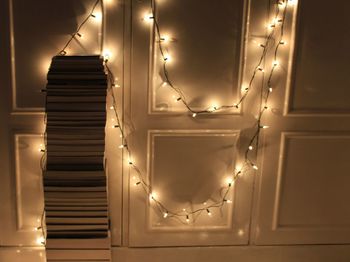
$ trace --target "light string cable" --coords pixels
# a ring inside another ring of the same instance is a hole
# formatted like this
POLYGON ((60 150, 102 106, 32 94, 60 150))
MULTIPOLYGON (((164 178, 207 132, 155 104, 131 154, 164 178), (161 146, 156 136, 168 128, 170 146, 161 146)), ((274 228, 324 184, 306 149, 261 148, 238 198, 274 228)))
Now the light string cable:
MULTIPOLYGON (((174 217, 183 223, 183 218, 189 224, 191 215, 193 222, 194 220, 194 215, 199 215, 205 210, 210 217, 211 215, 210 209, 222 207, 225 203, 229 203, 231 201, 227 197, 228 193, 234 182, 247 168, 252 168, 257 169, 257 167, 248 156, 249 153, 252 149, 252 145, 259 135, 261 128, 266 128, 266 126, 261 126, 260 123, 261 118, 264 112, 267 108, 267 100, 272 89, 271 85, 272 75, 275 70, 271 70, 269 75, 268 88, 269 92, 265 97, 265 107, 260 111, 257 123, 257 131, 252 138, 246 151, 244 163, 241 168, 234 173, 232 178, 227 181, 227 185, 221 189, 222 195, 222 199, 204 207, 190 211, 172 211, 168 208, 153 194, 151 185, 144 179, 141 171, 140 170, 131 159, 132 154, 128 146, 127 141, 122 122, 118 114, 117 107, 116 98, 112 87, 116 86, 114 74, 110 69, 108 65, 108 57, 105 61, 105 64, 109 82, 109 90, 111 91, 113 106, 113 110, 118 124, 112 127, 119 129, 123 143, 119 147, 127 150, 129 158, 128 164, 133 168, 138 175, 139 182, 138 180, 134 185, 141 185, 145 192, 156 205, 158 210, 163 213, 163 217, 174 217)), ((284 44, 282 41, 284 20, 278 19, 278 17, 280 10, 279 5, 285 4, 284 17, 285 18, 286 7, 285 0, 281 1, 276 1, 276 13, 273 22, 269 27, 272 31, 266 36, 265 43, 260 45, 263 49, 263 52, 258 64, 255 68, 248 87, 252 86, 253 81, 257 72, 259 71, 263 71, 261 65, 267 53, 269 46, 273 39, 273 34, 277 23, 281 23, 281 39, 277 46, 284 44)), ((97 0, 90 13, 79 27, 77 31, 73 34, 73 38, 78 34, 83 24, 85 24, 92 15, 95 8, 100 0, 97 0)), ((65 50, 70 43, 72 39, 71 37, 70 39, 59 54, 64 55, 66 54, 65 50)), ((239 105, 247 95, 249 90, 249 87, 239 102, 239 105)), ((190 110, 191 112, 208 113, 208 110, 198 111, 190 110)), ((184 96, 180 90, 174 87, 174 89, 179 90, 179 94, 182 94, 181 99, 184 103, 184 96)), ((275 58, 277 58, 278 47, 275 51, 275 58)), ((222 106, 215 109, 214 111, 225 108, 222 106)), ((159 32, 158 36, 160 40, 160 35, 159 24, 158 27, 159 32)), ((273 69, 278 65, 274 63, 273 69)))
MULTIPOLYGON (((221 196, 220 200, 216 201, 209 205, 189 211, 172 211, 163 204, 152 191, 152 186, 145 180, 141 171, 132 160, 132 154, 128 144, 123 125, 118 114, 116 98, 113 88, 116 86, 114 75, 108 65, 108 59, 105 59, 105 64, 110 84, 109 88, 112 98, 112 107, 117 123, 111 127, 119 129, 122 140, 122 144, 118 147, 126 150, 129 159, 128 163, 137 174, 138 181, 134 183, 136 186, 141 185, 144 191, 155 204, 157 209, 162 213, 164 218, 170 217, 177 218, 180 222, 184 223, 184 219, 189 224, 191 216, 193 223, 195 219, 194 215, 199 215, 205 210, 210 217, 211 215, 210 209, 222 207, 225 203, 229 203, 231 201, 227 197, 233 184, 243 172, 251 168, 257 170, 258 168, 254 163, 249 156, 249 152, 253 150, 253 144, 258 142, 259 135, 262 128, 267 128, 268 126, 261 125, 261 119, 264 113, 268 108, 267 106, 268 98, 272 90, 271 82, 275 67, 279 65, 274 62, 268 77, 268 92, 264 99, 264 106, 259 112, 256 124, 257 129, 253 136, 252 136, 244 155, 244 162, 241 168, 235 171, 231 178, 228 178, 226 186, 221 189, 221 196)), ((277 59, 278 47, 283 44, 284 44, 282 40, 283 35, 284 21, 287 8, 286 0, 276 2, 275 12, 273 22, 269 26, 270 32, 266 37, 265 43, 260 46, 263 48, 263 54, 260 58, 258 64, 255 68, 250 84, 251 86, 255 76, 256 72, 259 71, 268 51, 270 44, 275 42, 274 36, 276 24, 281 24, 280 40, 274 52, 274 61, 277 59), (283 15, 283 19, 278 18, 281 11, 279 6, 284 6, 283 15)), ((154 17, 152 18, 155 20, 157 32, 159 29, 159 25, 154 17)), ((261 88, 261 97, 264 95, 265 89, 261 88)), ((186 102, 183 95, 181 95, 181 101, 186 102)), ((198 113, 198 111, 191 111, 189 106, 190 112, 198 113)), ((179 94, 183 94, 180 90, 179 94)), ((243 101, 244 97, 240 102, 241 103, 243 101)), ((244 94, 247 96, 248 92, 244 94)))
POLYGON ((170 77, 167 65, 169 61, 169 55, 167 49, 164 45, 165 40, 172 41, 162 36, 160 27, 158 19, 156 15, 156 4, 155 0, 151 0, 151 8, 152 14, 143 18, 153 20, 155 29, 157 45, 163 61, 162 69, 165 79, 164 83, 166 83, 170 88, 176 92, 178 96, 176 100, 182 102, 187 109, 191 112, 193 117, 195 117, 200 114, 212 113, 216 111, 234 108, 238 109, 246 98, 253 84, 256 75, 259 71, 264 72, 262 65, 263 62, 268 50, 269 44, 271 42, 274 30, 278 22, 277 19, 267 26, 271 31, 265 39, 265 42, 258 45, 263 49, 261 55, 254 69, 249 81, 248 85, 243 89, 243 94, 237 102, 233 104, 209 107, 203 110, 194 110, 190 105, 186 98, 184 92, 178 87, 174 84, 170 77))

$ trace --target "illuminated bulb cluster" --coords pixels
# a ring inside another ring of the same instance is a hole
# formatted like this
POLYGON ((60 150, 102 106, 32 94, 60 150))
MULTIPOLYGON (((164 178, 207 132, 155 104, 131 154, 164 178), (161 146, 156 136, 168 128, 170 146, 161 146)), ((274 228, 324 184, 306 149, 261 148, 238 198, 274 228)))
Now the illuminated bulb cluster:
MULTIPOLYGON (((208 204, 205 201, 201 207, 188 213, 184 208, 182 213, 174 213, 160 202, 159 198, 156 193, 151 191, 151 186, 145 181, 144 181, 135 164, 130 158, 131 154, 127 145, 127 141, 123 131, 123 123, 119 122, 118 112, 115 110, 116 100, 113 90, 111 92, 113 100, 113 104, 110 108, 116 117, 111 121, 118 121, 111 127, 120 130, 120 137, 123 143, 118 146, 121 149, 126 150, 129 154, 129 158, 127 162, 131 167, 138 171, 138 176, 133 178, 135 187, 141 185, 149 194, 149 198, 161 211, 164 218, 178 217, 183 221, 190 223, 190 217, 196 212, 206 212, 209 217, 213 216, 210 209, 216 208, 225 203, 232 203, 231 200, 224 197, 218 202, 208 204)), ((265 49, 271 45, 271 43, 277 39, 276 45, 286 45, 287 41, 283 38, 283 26, 286 9, 289 4, 295 4, 297 1, 289 0, 283 0, 278 2, 278 13, 267 25, 269 29, 269 34, 265 39, 265 43, 258 43, 258 47, 263 49, 260 61, 265 61, 266 55, 265 49), (276 30, 280 30, 280 40, 276 36, 272 37, 276 30), (280 12, 280 8, 284 8, 282 16, 280 12)), ((197 117, 201 114, 213 113, 219 110, 234 108, 238 109, 249 92, 253 88, 252 84, 257 70, 265 74, 265 70, 260 63, 256 66, 248 85, 242 86, 242 95, 240 100, 230 105, 213 105, 204 110, 198 111, 192 109, 187 102, 184 95, 179 88, 174 89, 178 94, 173 96, 174 101, 183 103, 191 113, 193 118, 197 117)), ((173 60, 167 49, 163 48, 163 45, 168 44, 174 40, 167 34, 161 34, 157 18, 153 8, 151 13, 144 14, 142 19, 148 23, 155 21, 152 23, 156 28, 156 36, 159 41, 159 49, 164 66, 163 67, 165 79, 161 86, 173 88, 173 84, 165 73, 167 64, 173 60)), ((242 175, 243 169, 248 167, 258 171, 258 167, 250 159, 246 152, 245 160, 242 166, 231 178, 227 179, 225 186, 226 190, 226 195, 229 191, 237 178, 242 175)), ((104 59, 111 87, 120 87, 116 82, 117 79, 113 77, 113 72, 109 69, 108 64, 112 56, 110 50, 104 50, 102 54, 104 59)), ((266 106, 268 95, 265 100, 265 105, 258 116, 257 135, 253 136, 252 140, 247 148, 247 152, 252 151, 254 142, 256 141, 259 134, 258 130, 270 127, 266 125, 260 125, 260 120, 264 111, 268 108, 266 106)), ((96 4, 101 1, 96 1, 93 9, 87 18, 91 17, 96 21, 102 21, 102 13, 94 11, 96 4)), ((273 69, 280 66, 280 62, 277 58, 277 48, 272 63, 272 71, 267 66, 266 71, 270 70, 270 79, 274 70, 273 69)), ((79 30, 73 34, 72 38, 77 37, 83 39, 84 35, 79 31, 84 24, 88 19, 78 26, 79 30)), ((72 39, 71 38, 60 53, 62 55, 67 54, 66 49, 72 39)), ((272 85, 268 85, 265 90, 269 94, 273 89, 272 85)), ((152 9, 155 5, 154 0, 151 0, 152 4, 152 9)), ((40 243, 42 244, 46 241, 40 238, 40 243)), ((46 150, 40 148, 41 153, 46 150)))

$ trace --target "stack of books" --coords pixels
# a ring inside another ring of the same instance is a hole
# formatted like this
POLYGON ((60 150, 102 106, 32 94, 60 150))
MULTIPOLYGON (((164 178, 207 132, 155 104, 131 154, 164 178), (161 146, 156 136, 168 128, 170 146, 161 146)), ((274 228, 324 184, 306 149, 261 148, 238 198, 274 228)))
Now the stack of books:
MULTIPOLYGON (((107 192, 107 184, 104 166, 107 79, 102 58, 98 56, 56 56, 52 60, 47 79, 46 95, 46 112, 47 116, 46 123, 46 146, 47 156, 46 169, 43 173, 47 237, 47 247, 57 248, 61 245, 69 246, 67 242, 58 240, 71 240, 79 246, 84 246, 80 243, 88 243, 86 239, 94 239, 109 238, 109 230, 107 192)), ((104 245, 109 244, 102 240, 95 242, 104 245)), ((91 244, 84 245, 92 248, 91 244)))

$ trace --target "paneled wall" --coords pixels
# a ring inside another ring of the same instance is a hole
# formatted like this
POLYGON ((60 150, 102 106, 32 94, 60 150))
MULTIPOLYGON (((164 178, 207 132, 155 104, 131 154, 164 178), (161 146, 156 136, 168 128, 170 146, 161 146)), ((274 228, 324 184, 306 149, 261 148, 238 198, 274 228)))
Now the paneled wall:
MULTIPOLYGON (((350 104, 347 69, 349 37, 346 33, 349 26, 346 11, 350 6, 345 0, 333 4, 326 1, 300 0, 289 7, 286 18, 285 35, 287 42, 279 51, 280 65, 274 79, 274 89, 263 122, 271 127, 263 131, 257 161, 260 170, 249 172, 238 180, 229 196, 232 203, 220 209, 212 209, 212 218, 202 214, 194 223, 184 223, 163 217, 139 187, 133 186, 135 173, 126 163, 126 153, 117 148, 121 143, 118 130, 111 127, 115 122, 110 111, 106 129, 106 152, 109 188, 113 261, 163 261, 164 257, 169 261, 230 261, 235 258, 248 261, 350 261, 349 161, 350 135, 350 104)), ((125 129, 135 163, 166 205, 175 210, 193 210, 220 197, 219 190, 228 174, 242 162, 242 155, 252 132, 259 101, 258 91, 267 75, 259 74, 255 80, 254 89, 241 108, 193 118, 176 99, 175 93, 165 85, 161 59, 152 22, 143 21, 144 15, 150 12, 150 0, 105 0, 103 9, 96 10, 105 14, 104 21, 91 19, 82 30, 83 38, 72 42, 67 54, 98 54, 103 43, 103 51, 111 54, 109 62, 119 88, 115 89, 119 111, 124 108, 125 129)), ((45 261, 44 249, 40 243, 41 232, 34 229, 40 225, 43 206, 40 161, 42 156, 44 124, 44 97, 40 90, 45 88, 47 70, 51 57, 58 53, 75 29, 89 11, 94 1, 40 1, 3 0, 0 7, 1 47, 0 52, 0 114, 1 118, 0 141, 1 170, 0 175, 0 261, 45 261)), ((193 109, 231 103, 241 96, 241 88, 249 79, 261 51, 259 46, 265 35, 269 1, 248 0, 218 1, 158 0, 156 10, 162 33, 172 38, 167 47, 171 58, 168 69, 171 78, 176 85, 181 87, 193 109)))

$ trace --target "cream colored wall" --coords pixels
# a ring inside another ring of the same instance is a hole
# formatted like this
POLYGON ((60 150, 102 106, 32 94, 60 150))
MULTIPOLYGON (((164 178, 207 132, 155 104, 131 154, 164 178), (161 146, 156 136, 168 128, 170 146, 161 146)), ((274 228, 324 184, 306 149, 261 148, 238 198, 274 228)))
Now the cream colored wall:
MULTIPOLYGON (((348 83, 345 73, 348 37, 342 33, 347 22, 337 12, 339 6, 332 7, 312 1, 299 0, 301 18, 291 9, 287 15, 286 34, 288 44, 281 52, 281 68, 277 75, 277 85, 271 97, 271 109, 264 120, 271 126, 264 134, 258 160, 260 168, 256 174, 252 172, 240 180, 234 191, 234 205, 221 217, 217 212, 211 220, 202 222, 200 230, 159 219, 159 215, 147 204, 147 197, 130 185, 129 168, 123 165, 119 134, 112 127, 111 114, 106 127, 107 141, 106 153, 108 165, 113 260, 118 261, 206 261, 238 259, 242 261, 350 261, 350 237, 349 181, 349 161, 350 108, 349 91, 334 79, 348 83), (328 11, 333 18, 324 25, 333 41, 316 41, 323 38, 318 28, 328 11), (298 20, 304 23, 296 32, 295 44, 293 33, 298 20), (330 86, 329 80, 335 81, 336 86, 330 86), (314 81, 318 74, 321 80, 314 81)), ((77 19, 81 20, 94 1, 29 1, 9 0, 1 2, 0 10, 1 46, 0 53, 1 115, 0 146, 1 165, 0 180, 0 261, 45 261, 43 249, 37 242, 41 233, 33 230, 38 226, 43 204, 39 160, 42 155, 39 151, 44 127, 43 107, 44 97, 39 90, 45 86, 46 70, 51 57, 59 50, 70 32, 75 30, 77 19)), ((131 147, 142 170, 147 170, 147 165, 152 165, 151 155, 167 155, 165 145, 185 145, 189 134, 198 138, 202 132, 219 134, 222 140, 215 140, 219 136, 205 136, 203 150, 212 143, 233 144, 232 148, 239 148, 239 142, 254 121, 253 110, 257 94, 247 102, 247 106, 241 112, 194 119, 181 111, 181 107, 167 100, 169 94, 153 92, 156 86, 158 65, 153 62, 151 28, 140 19, 149 6, 149 1, 110 1, 105 1, 104 45, 112 54, 110 63, 121 87, 115 90, 120 108, 125 107, 124 117, 129 127, 133 125, 137 128, 130 135, 131 147), (167 105, 168 109, 163 115, 156 114, 157 107, 152 105, 152 100, 167 105), (156 134, 155 146, 150 149, 147 145, 153 138, 147 134, 150 129, 156 134), (175 144, 171 144, 174 137, 168 134, 176 134, 178 139, 175 144)), ((259 53, 257 43, 261 40, 268 2, 255 0, 246 3, 247 13, 244 24, 249 20, 248 33, 242 41, 244 48, 240 58, 239 70, 232 63, 228 63, 226 74, 211 76, 211 60, 217 68, 223 65, 215 58, 225 52, 230 53, 229 45, 221 45, 221 51, 213 49, 216 43, 205 41, 205 34, 191 31, 195 27, 184 27, 182 23, 195 23, 208 25, 218 12, 224 12, 230 1, 222 1, 219 5, 210 2, 162 0, 159 4, 160 25, 180 39, 168 47, 175 55, 171 70, 175 82, 182 84, 190 98, 205 94, 197 102, 198 106, 206 107, 215 95, 209 87, 214 86, 218 90, 217 103, 224 103, 223 97, 235 99, 239 91, 238 78, 246 79, 259 53), (180 41, 191 38, 188 31, 199 35, 196 41, 180 41), (198 70, 205 73, 200 81, 194 77, 198 70), (208 55, 204 59, 200 50, 201 46, 208 55), (212 8, 212 16, 202 16, 212 8), (192 65, 197 56, 199 63, 192 65)), ((194 161, 205 168, 206 163, 196 158, 195 152, 189 156, 182 166, 173 166, 170 177, 157 173, 167 169, 159 163, 153 163, 152 182, 170 206, 177 208, 187 204, 181 191, 194 192, 199 188, 200 194, 187 194, 185 198, 199 198, 196 204, 207 200, 216 189, 216 181, 221 179, 220 173, 209 188, 203 182, 167 190, 160 186, 180 178, 183 183, 194 176, 200 181, 201 175, 184 168, 194 161)), ((91 33, 83 40, 92 53, 99 48, 99 24, 89 24, 91 33)), ((224 23, 217 33, 222 36, 217 42, 232 41, 230 31, 223 19, 212 21, 224 23)), ((219 155, 233 165, 229 157, 231 151, 219 155)), ((340 1, 341 11, 350 6, 346 1, 340 1)), ((220 163, 215 158, 207 169, 214 165, 220 169, 220 163)), ((83 54, 75 42, 72 51, 83 54)), ((237 0, 231 3, 237 9, 237 0)), ((196 151, 188 147, 187 152, 196 151)))

